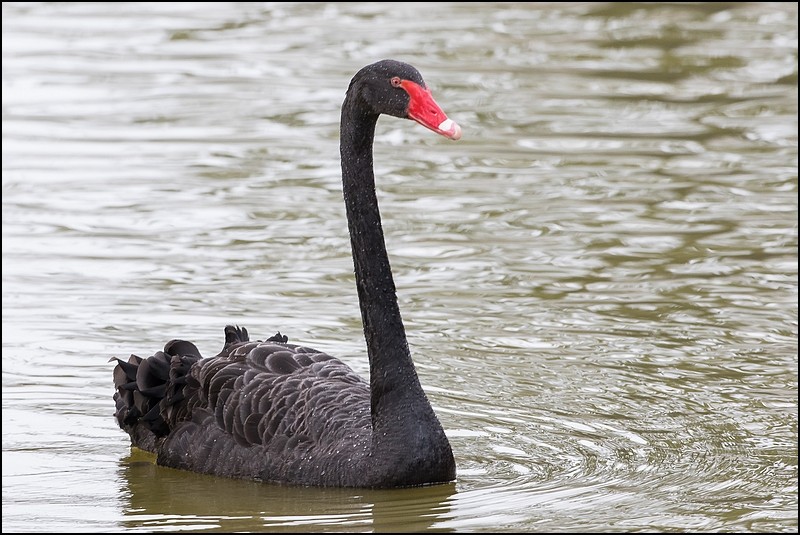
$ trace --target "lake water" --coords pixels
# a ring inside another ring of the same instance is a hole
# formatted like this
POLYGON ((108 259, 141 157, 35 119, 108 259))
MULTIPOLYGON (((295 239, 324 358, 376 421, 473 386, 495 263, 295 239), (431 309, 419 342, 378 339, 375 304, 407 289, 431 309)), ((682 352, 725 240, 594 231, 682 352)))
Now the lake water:
POLYGON ((798 9, 796 3, 2 3, 3 180, 2 289, 3 531, 463 531, 482 532, 721 531, 796 532, 798 528, 798 224, 798 9), (172 337, 192 339, 206 355, 221 348, 225 323, 240 323, 259 339, 281 331, 295 341, 336 355, 366 376, 368 372, 343 209, 338 154, 339 107, 351 76, 364 65, 390 56, 417 65, 441 106, 464 130, 463 140, 452 143, 406 120, 380 119, 375 150, 379 195, 400 302, 419 376, 451 440, 458 467, 458 480, 449 485, 391 491, 292 488, 209 477, 158 467, 115 426, 110 356, 150 355, 172 337))

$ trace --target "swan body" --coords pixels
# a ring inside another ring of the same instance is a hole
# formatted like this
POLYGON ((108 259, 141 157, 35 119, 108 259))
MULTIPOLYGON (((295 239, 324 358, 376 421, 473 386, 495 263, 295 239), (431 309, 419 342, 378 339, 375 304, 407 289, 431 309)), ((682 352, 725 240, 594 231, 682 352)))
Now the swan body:
POLYGON ((370 365, 369 383, 340 360, 310 348, 289 343, 280 333, 264 341, 250 341, 246 328, 225 326, 225 343, 217 356, 204 359, 193 343, 176 339, 147 359, 133 355, 126 361, 118 359, 114 372, 116 421, 130 436, 132 445, 155 453, 160 465, 220 476, 308 486, 388 488, 450 482, 455 478, 456 468, 450 444, 420 384, 409 351, 384 242, 374 184, 372 149, 375 126, 380 113, 414 120, 449 139, 460 139, 461 129, 440 110, 414 66, 386 59, 363 68, 353 77, 343 103, 340 135, 343 184, 359 300, 370 365))

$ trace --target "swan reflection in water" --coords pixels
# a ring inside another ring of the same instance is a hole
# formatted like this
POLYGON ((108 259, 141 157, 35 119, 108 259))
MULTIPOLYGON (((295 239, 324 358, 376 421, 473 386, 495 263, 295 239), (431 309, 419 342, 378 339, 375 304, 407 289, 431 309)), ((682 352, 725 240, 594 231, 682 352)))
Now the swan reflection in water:
POLYGON ((210 476, 162 467, 155 464, 153 455, 134 448, 129 456, 120 461, 120 478, 124 528, 150 531, 200 529, 213 532, 277 531, 292 532, 306 532, 326 527, 334 531, 384 532, 388 531, 417 532, 431 529, 450 531, 443 526, 436 526, 451 519, 451 505, 457 492, 455 483, 387 490, 324 488, 269 484, 210 476))

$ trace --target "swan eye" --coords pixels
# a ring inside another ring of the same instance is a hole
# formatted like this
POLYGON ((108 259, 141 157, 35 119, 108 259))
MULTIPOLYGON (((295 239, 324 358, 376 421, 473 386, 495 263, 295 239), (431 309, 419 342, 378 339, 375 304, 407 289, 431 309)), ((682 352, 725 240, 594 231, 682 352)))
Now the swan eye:
POLYGON ((398 77, 393 77, 392 79, 391 77, 391 82, 392 86, 397 87, 401 87, 402 82, 400 78, 398 77))

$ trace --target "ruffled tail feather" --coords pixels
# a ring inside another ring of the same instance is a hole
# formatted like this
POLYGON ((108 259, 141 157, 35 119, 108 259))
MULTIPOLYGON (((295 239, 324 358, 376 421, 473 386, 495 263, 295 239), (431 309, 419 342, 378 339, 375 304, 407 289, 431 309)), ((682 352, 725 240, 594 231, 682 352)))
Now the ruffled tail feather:
POLYGON ((114 398, 116 406, 115 417, 120 428, 129 433, 134 446, 150 451, 155 451, 155 444, 158 438, 167 435, 176 421, 174 406, 184 400, 183 388, 187 382, 187 375, 193 363, 202 358, 196 347, 189 342, 174 340, 165 345, 165 351, 160 351, 146 359, 133 355, 126 362, 120 359, 111 359, 118 361, 113 374, 116 391, 114 398))

